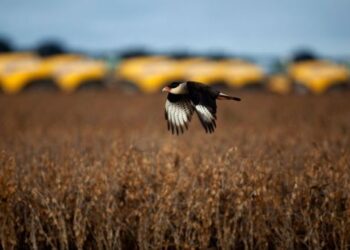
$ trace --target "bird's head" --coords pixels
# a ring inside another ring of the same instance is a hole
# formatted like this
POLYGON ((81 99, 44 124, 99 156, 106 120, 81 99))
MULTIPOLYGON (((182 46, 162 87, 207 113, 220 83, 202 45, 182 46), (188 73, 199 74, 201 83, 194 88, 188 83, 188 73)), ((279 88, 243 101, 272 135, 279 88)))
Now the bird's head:
POLYGON ((184 94, 188 93, 187 84, 186 82, 172 82, 172 83, 162 89, 162 92, 166 92, 177 95, 180 94, 184 94))

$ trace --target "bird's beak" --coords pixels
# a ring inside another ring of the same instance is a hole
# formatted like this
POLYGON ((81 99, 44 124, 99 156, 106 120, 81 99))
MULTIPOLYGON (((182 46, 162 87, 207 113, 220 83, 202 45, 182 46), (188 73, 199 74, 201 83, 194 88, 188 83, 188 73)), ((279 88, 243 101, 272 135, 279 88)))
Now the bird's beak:
POLYGON ((163 88, 162 91, 163 92, 170 92, 170 88, 167 86, 163 88))

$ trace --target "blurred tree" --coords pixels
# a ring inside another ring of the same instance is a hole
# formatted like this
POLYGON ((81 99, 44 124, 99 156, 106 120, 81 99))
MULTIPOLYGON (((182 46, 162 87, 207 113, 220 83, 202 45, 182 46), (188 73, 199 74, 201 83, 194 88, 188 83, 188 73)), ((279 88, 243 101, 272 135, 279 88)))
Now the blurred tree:
POLYGON ((317 59, 317 57, 315 53, 311 50, 307 49, 302 49, 297 51, 296 51, 292 57, 292 61, 295 62, 299 62, 309 60, 313 60, 317 59))
POLYGON ((177 50, 173 51, 169 51, 166 55, 174 59, 180 59, 178 60, 190 58, 192 57, 194 57, 198 56, 194 53, 192 53, 187 50, 177 50))
POLYGON ((233 57, 233 56, 225 52, 221 51, 211 51, 207 53, 206 52, 205 57, 207 57, 208 59, 215 60, 223 60, 228 59, 233 57))
POLYGON ((152 53, 147 50, 143 48, 131 48, 127 49, 121 50, 123 51, 119 53, 120 58, 125 59, 134 57, 147 56, 151 55, 152 53))
POLYGON ((13 51, 13 48, 10 41, 9 40, 9 39, 1 37, 0 38, 0 53, 3 52, 9 52, 13 51))
POLYGON ((51 56, 54 55, 66 53, 66 49, 64 47, 61 42, 55 41, 47 41, 40 44, 39 45, 36 50, 36 51, 40 56, 45 57, 51 56))

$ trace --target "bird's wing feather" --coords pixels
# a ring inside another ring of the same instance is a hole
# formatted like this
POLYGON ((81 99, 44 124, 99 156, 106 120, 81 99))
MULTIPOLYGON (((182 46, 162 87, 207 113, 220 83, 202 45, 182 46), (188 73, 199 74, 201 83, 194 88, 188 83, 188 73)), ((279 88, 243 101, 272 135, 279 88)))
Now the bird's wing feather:
POLYGON ((212 112, 211 109, 206 106, 199 104, 195 106, 196 112, 202 125, 207 133, 213 133, 216 127, 216 117, 215 113, 212 112))
POLYGON ((197 114, 202 125, 207 133, 211 133, 214 132, 216 125, 216 112, 217 108, 216 103, 216 99, 219 92, 213 89, 209 86, 194 82, 188 82, 187 84, 189 92, 189 96, 195 108, 197 114))
POLYGON ((175 100, 169 100, 169 97, 166 101, 165 108, 165 119, 167 120, 168 126, 168 130, 171 130, 173 134, 176 133, 176 134, 183 133, 187 128, 188 130, 188 123, 190 122, 194 109, 189 98, 184 96, 185 97, 178 98, 174 101, 175 100))

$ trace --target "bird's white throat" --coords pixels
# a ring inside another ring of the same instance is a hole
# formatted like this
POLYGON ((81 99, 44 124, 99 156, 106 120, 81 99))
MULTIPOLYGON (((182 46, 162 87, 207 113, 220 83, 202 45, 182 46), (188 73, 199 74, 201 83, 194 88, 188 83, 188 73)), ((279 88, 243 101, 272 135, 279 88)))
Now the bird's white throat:
POLYGON ((188 92, 187 86, 186 82, 180 84, 176 87, 171 89, 170 90, 169 92, 176 95, 181 94, 187 94, 188 92))

